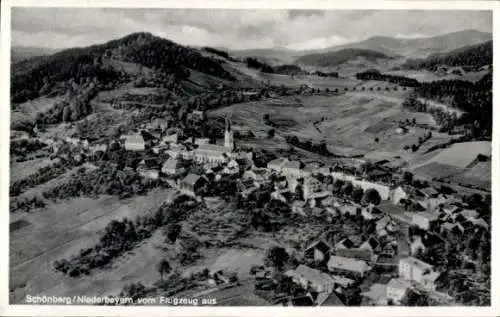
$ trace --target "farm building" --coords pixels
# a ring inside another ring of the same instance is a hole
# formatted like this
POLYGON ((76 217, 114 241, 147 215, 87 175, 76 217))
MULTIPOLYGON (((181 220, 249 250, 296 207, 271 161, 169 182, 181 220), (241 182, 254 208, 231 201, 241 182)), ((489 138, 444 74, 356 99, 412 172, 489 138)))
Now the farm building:
POLYGON ((180 182, 180 186, 181 190, 191 195, 196 195, 200 192, 199 191, 206 183, 207 182, 205 178, 201 176, 194 174, 189 174, 180 182))
POLYGON ((183 172, 183 168, 181 159, 170 157, 163 165, 161 171, 163 173, 167 175, 176 175, 183 172))
POLYGON ((134 134, 136 135, 128 135, 124 136, 125 140, 125 149, 131 151, 144 151, 146 146, 145 140, 144 140, 143 136, 139 134, 134 134))
POLYGON ((426 252, 433 250, 435 251, 444 248, 445 242, 441 237, 434 233, 426 233, 419 236, 412 242, 410 246, 412 255, 417 254, 420 250, 426 252))
POLYGON ((333 273, 344 274, 358 278, 362 277, 370 270, 370 266, 365 261, 339 256, 331 256, 327 264, 328 269, 333 273))
POLYGON ((301 285, 305 289, 312 288, 319 293, 324 292, 330 293, 329 292, 333 291, 334 286, 334 282, 332 278, 327 274, 315 269, 309 267, 304 265, 300 265, 294 270, 290 270, 285 273, 285 275, 292 277, 294 282, 301 285))
POLYGON ((328 243, 322 240, 317 240, 306 248, 304 252, 304 257, 310 259, 314 259, 315 261, 319 261, 328 260, 328 257, 330 252, 332 248, 328 243))
POLYGON ((420 212, 412 214, 412 224, 413 224, 424 230, 432 230, 435 225, 437 224, 438 216, 437 214, 428 212, 420 212))

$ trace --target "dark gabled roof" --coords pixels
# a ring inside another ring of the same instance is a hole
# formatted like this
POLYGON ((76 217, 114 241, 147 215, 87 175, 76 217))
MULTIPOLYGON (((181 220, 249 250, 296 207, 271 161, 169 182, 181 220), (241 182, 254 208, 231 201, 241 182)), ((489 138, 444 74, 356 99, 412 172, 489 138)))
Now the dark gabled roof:
POLYGON ((439 235, 432 233, 426 233, 420 236, 422 243, 425 247, 430 247, 434 246, 438 244, 444 243, 444 239, 439 236, 439 235))
POLYGON ((321 239, 314 242, 306 248, 306 251, 312 249, 319 249, 323 252, 328 252, 331 248, 331 247, 328 243, 321 239))
POLYGON ((186 184, 195 185, 198 181, 202 179, 202 177, 198 175, 190 173, 184 178, 182 182, 186 184))
POLYGON ((345 306, 344 302, 343 302, 335 292, 331 292, 329 296, 327 298, 321 305, 322 306, 345 306))
POLYGON ((420 192, 426 196, 430 197, 438 195, 440 193, 437 190, 432 187, 425 187, 427 188, 419 189, 419 193, 420 192))
POLYGON ((338 243, 341 244, 345 247, 349 249, 354 247, 356 246, 355 243, 348 238, 346 238, 344 239, 338 243))

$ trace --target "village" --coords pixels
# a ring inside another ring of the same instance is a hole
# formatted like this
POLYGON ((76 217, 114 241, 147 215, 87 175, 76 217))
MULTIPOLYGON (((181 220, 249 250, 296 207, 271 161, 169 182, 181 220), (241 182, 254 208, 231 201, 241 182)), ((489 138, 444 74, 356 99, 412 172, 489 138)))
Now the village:
MULTIPOLYGON (((467 279, 458 287, 453 279, 454 275, 464 271, 478 273, 487 256, 480 239, 489 229, 486 213, 487 198, 464 195, 442 185, 433 185, 432 180, 418 178, 408 171, 383 169, 383 164, 365 162, 358 167, 335 165, 329 166, 319 162, 303 162, 285 157, 278 157, 258 166, 254 162, 254 152, 236 147, 230 116, 225 118, 224 144, 218 145, 208 138, 181 138, 175 133, 166 134, 166 127, 156 120, 134 133, 123 135, 111 142, 90 144, 85 140, 70 138, 63 140, 41 140, 51 146, 55 158, 82 163, 87 155, 89 162, 102 160, 109 148, 120 148, 137 158, 134 171, 144 179, 159 182, 199 202, 209 196, 225 195, 250 208, 263 199, 276 202, 283 212, 280 217, 293 217, 306 223, 312 220, 335 227, 335 231, 319 231, 311 241, 304 241, 299 248, 300 256, 292 261, 286 249, 278 246, 274 247, 273 265, 252 267, 251 274, 255 280, 255 294, 276 305, 433 305, 455 303, 454 293, 456 288, 468 288, 467 279), (285 277, 295 285, 280 291, 285 277), (479 251, 460 253, 455 252, 469 249, 474 244, 479 251), (229 185, 220 185, 228 180, 234 181, 229 185), (282 278, 277 280, 277 271, 282 278)), ((252 216, 253 227, 275 232, 272 216, 267 215, 252 216)), ((204 112, 194 111, 192 115, 203 118, 204 112)))

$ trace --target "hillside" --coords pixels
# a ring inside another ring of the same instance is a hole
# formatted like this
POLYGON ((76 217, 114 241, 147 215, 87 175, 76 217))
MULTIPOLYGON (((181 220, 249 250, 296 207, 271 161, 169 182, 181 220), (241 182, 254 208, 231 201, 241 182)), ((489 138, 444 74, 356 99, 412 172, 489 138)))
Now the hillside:
POLYGON ((342 50, 324 53, 320 53, 307 55, 302 56, 296 60, 296 63, 306 65, 320 67, 328 67, 337 66, 346 62, 358 59, 359 58, 363 58, 371 62, 375 62, 379 59, 391 59, 391 57, 377 51, 364 49, 342 49, 342 50))
POLYGON ((103 66, 102 59, 113 59, 131 63, 135 63, 153 69, 157 72, 166 75, 173 75, 177 78, 186 79, 190 77, 190 70, 196 71, 223 79, 234 80, 233 76, 223 68, 217 60, 202 56, 198 50, 185 47, 168 40, 157 37, 149 33, 135 33, 125 37, 102 44, 81 48, 68 49, 47 57, 38 57, 12 65, 11 82, 11 94, 13 102, 21 102, 38 97, 42 94, 49 92, 59 83, 73 79, 78 83, 91 79, 96 78, 101 82, 106 83, 120 77, 121 70, 103 66))
POLYGON ((430 55, 427 59, 414 60, 410 60, 401 66, 402 68, 411 69, 418 69, 437 70, 441 66, 463 66, 477 68, 487 65, 491 65, 493 62, 493 41, 489 41, 475 45, 462 47, 447 53, 430 55))
POLYGON ((418 38, 410 39, 379 36, 375 36, 362 41, 339 46, 332 47, 322 50, 322 52, 345 49, 368 49, 377 51, 389 55, 402 55, 407 57, 420 58, 424 58, 433 54, 446 52, 466 46, 477 44, 492 40, 492 34, 481 32, 474 30, 466 30, 455 32, 432 37, 418 38))

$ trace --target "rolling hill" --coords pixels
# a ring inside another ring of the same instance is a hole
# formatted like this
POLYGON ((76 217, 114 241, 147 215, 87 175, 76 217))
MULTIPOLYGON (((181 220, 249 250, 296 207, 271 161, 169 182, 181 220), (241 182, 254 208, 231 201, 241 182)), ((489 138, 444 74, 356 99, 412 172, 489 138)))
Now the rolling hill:
POLYGON ((319 52, 326 52, 334 50, 351 49, 353 48, 374 50, 389 55, 399 55, 416 58, 424 58, 437 53, 441 53, 457 49, 465 46, 477 44, 492 40, 492 34, 473 30, 465 30, 432 37, 416 38, 411 39, 405 38, 396 38, 380 36, 375 36, 359 42, 346 44, 344 45, 327 48, 319 52))
POLYGON ((346 62, 354 60, 361 58, 371 62, 375 62, 379 59, 392 59, 392 57, 384 54, 377 51, 364 49, 359 49, 351 48, 349 49, 343 49, 338 51, 323 53, 318 53, 306 55, 299 57, 295 62, 301 65, 306 65, 318 67, 330 67, 337 66, 346 62))
POLYGON ((456 49, 446 53, 436 54, 432 55, 425 59, 414 60, 410 60, 401 66, 402 68, 411 69, 420 69, 435 70, 440 66, 457 66, 477 68, 487 65, 491 65, 493 62, 493 41, 488 41, 480 44, 467 46, 456 49))
POLYGON ((165 39, 154 36, 149 33, 136 33, 103 44, 65 50, 49 56, 35 57, 12 65, 11 82, 11 94, 13 102, 21 102, 38 97, 42 91, 46 92, 59 83, 64 83, 71 79, 80 82, 95 78, 104 83, 117 79, 124 70, 111 67, 107 63, 103 63, 103 59, 111 59, 136 64, 152 69, 157 73, 165 75, 173 75, 178 80, 188 80, 192 71, 228 81, 236 80, 229 72, 222 67, 219 61, 202 55, 198 50, 186 47, 165 39))

